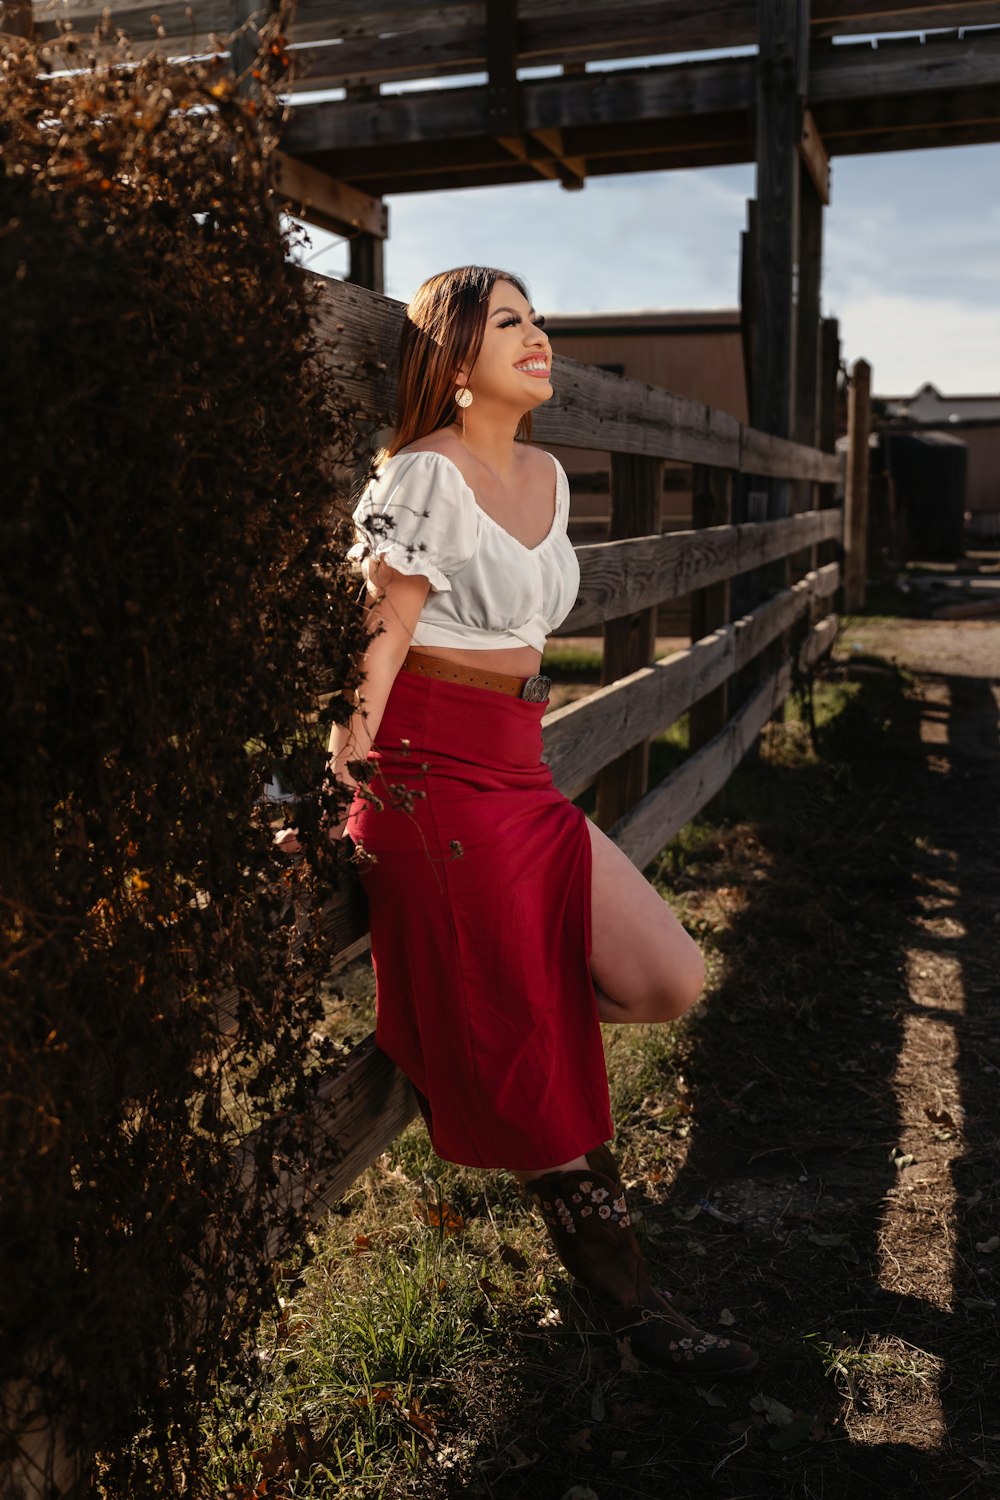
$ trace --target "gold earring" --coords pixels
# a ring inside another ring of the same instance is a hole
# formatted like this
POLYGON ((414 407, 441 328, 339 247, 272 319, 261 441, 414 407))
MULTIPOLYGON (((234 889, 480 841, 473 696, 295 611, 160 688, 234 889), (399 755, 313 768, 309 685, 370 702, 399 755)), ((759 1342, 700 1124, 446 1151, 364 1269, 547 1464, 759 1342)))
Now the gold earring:
POLYGON ((462 410, 462 437, 465 438, 465 410, 473 403, 473 395, 467 386, 458 388, 453 396, 456 403, 462 410))

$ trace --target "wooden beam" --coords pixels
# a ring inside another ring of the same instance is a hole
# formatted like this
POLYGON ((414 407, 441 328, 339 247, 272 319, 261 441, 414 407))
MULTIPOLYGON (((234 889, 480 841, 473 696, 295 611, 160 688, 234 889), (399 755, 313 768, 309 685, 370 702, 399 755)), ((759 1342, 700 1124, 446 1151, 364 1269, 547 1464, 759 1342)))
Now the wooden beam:
POLYGON ((517 71, 517 14, 518 0, 485 0, 485 60, 488 76, 486 109, 488 134, 495 139, 517 136, 521 131, 517 71))
POLYGON ((0 0, 0 35, 23 38, 29 40, 34 38, 35 32, 31 0, 0 0))
POLYGON ((273 184, 275 192, 286 201, 287 211, 295 217, 339 235, 350 236, 361 230, 379 239, 385 239, 388 234, 388 209, 382 201, 335 179, 277 149, 272 156, 273 184))
POLYGON ((794 313, 793 290, 799 178, 795 147, 801 136, 801 107, 797 90, 798 41, 796 0, 758 0, 759 42, 756 107, 756 182, 757 220, 755 282, 757 326, 751 417, 755 428, 786 438, 790 435, 794 370, 794 313))
MULTIPOLYGON (((586 156, 588 176, 602 169, 592 157, 609 152, 604 170, 636 168, 637 163, 614 159, 623 146, 637 150, 636 139, 662 151, 662 133, 677 128, 676 157, 665 166, 708 160, 744 160, 754 84, 754 63, 750 58, 524 81, 519 86, 523 132, 561 130, 566 156, 586 156), (699 132, 708 132, 706 150, 685 149, 684 130, 696 145, 699 132)), ((481 155, 488 142, 484 88, 473 87, 381 97, 378 112, 360 104, 302 105, 282 125, 282 148, 320 164, 328 174, 383 193, 481 181, 528 180, 529 172, 503 174, 503 154, 481 155), (463 158, 482 171, 456 172, 456 164, 463 158)), ((924 99, 928 118, 961 124, 968 117, 964 102, 975 98, 974 113, 984 118, 983 138, 988 140, 1000 115, 1000 50, 976 33, 961 41, 907 42, 872 50, 841 46, 810 58, 810 106, 829 152, 841 149, 839 132, 848 131, 853 142, 866 128, 884 130, 909 120, 924 99)), ((652 154, 638 165, 644 170, 658 165, 652 154)))
MULTIPOLYGON (((485 54, 482 0, 399 0, 392 4, 366 4, 364 0, 316 4, 301 0, 289 31, 297 56, 294 87, 342 86, 357 81, 377 82, 484 70, 485 54)), ((572 28, 567 28, 565 8, 548 0, 520 0, 517 65, 524 66, 739 46, 756 42, 755 0, 623 0, 613 7, 604 0, 575 0, 572 28)), ((56 14, 50 0, 36 0, 34 7, 38 36, 55 38, 61 20, 69 19, 78 34, 93 35, 106 8, 112 20, 105 51, 118 27, 129 33, 137 57, 149 51, 171 57, 215 50, 230 28, 228 0, 200 0, 195 8, 180 0, 61 0, 56 14), (160 39, 152 16, 159 16, 166 38, 160 39)), ((1000 0, 901 0, 897 4, 814 2, 810 33, 814 39, 870 32, 914 31, 1000 24, 1000 0)))
POLYGON ((853 364, 848 395, 848 453, 845 490, 845 515, 844 610, 854 614, 864 608, 868 558, 867 552, 869 468, 870 404, 871 366, 860 358, 853 364))
POLYGON ((830 201, 830 166, 829 159, 816 123, 808 107, 803 113, 801 137, 798 144, 798 152, 822 205, 828 205, 830 201))
POLYGON ((384 239, 364 231, 360 231, 349 238, 349 265, 347 282, 380 293, 384 292, 384 239))

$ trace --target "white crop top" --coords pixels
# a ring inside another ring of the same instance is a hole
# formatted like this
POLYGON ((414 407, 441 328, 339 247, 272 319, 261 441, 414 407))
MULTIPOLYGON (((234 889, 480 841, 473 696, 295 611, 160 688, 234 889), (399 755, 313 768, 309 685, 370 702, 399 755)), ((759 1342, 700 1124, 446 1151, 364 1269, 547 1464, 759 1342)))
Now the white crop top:
POLYGON ((547 534, 533 549, 522 544, 481 508, 456 463, 432 449, 399 453, 389 459, 363 492, 352 514, 359 539, 346 555, 357 562, 369 556, 382 557, 402 574, 426 576, 432 585, 412 638, 415 645, 483 649, 528 646, 542 652, 547 636, 567 617, 577 598, 580 579, 579 563, 567 535, 570 484, 560 462, 550 454, 556 473, 555 517, 547 534))

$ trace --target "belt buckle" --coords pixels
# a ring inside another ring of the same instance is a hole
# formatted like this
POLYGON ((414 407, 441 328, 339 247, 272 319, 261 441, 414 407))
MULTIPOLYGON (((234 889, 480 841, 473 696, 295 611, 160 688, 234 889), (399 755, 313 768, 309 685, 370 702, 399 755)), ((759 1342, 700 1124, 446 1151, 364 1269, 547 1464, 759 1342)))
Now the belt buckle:
POLYGON ((552 682, 548 676, 535 674, 524 682, 520 696, 522 700, 529 702, 544 702, 549 698, 552 682))

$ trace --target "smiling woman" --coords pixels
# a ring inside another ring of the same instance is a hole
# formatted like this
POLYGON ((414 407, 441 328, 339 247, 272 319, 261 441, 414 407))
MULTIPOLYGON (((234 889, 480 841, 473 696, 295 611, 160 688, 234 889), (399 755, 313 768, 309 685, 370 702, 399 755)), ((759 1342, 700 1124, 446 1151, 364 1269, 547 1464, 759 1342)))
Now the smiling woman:
POLYGON ((349 554, 365 573, 370 634, 356 712, 330 738, 332 777, 355 792, 348 818, 329 831, 353 839, 369 902, 377 1007, 376 1041, 413 1082, 436 1152, 453 1163, 511 1170, 529 1189, 564 1264, 595 1296, 609 1326, 630 1339, 634 1353, 661 1370, 707 1377, 747 1373, 757 1362, 749 1346, 697 1330, 651 1286, 632 1228, 614 1160, 604 1145, 612 1133, 600 1021, 668 1021, 692 1005, 704 982, 701 954, 668 907, 615 845, 556 789, 542 757, 541 725, 550 686, 539 670, 546 638, 571 611, 579 586, 579 564, 567 536, 569 485, 559 461, 529 445, 532 410, 552 395, 550 343, 520 278, 492 268, 462 267, 434 277, 419 289, 407 310, 400 350, 397 429, 353 511, 359 539, 349 554))

